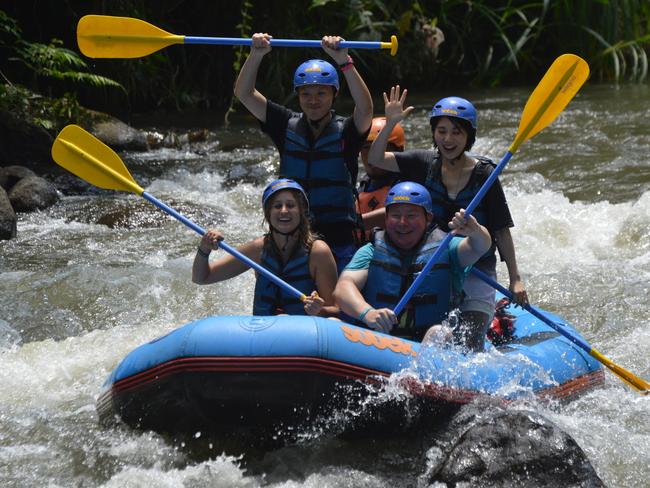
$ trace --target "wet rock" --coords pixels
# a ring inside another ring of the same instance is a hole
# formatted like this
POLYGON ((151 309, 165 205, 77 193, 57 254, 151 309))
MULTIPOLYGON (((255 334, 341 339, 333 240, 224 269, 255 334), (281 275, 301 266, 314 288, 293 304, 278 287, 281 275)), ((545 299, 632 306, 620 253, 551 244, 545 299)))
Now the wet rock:
POLYGON ((196 131, 191 131, 187 133, 188 141, 191 143, 199 142, 203 142, 207 141, 209 133, 208 129, 203 128, 205 129, 194 130, 196 131))
POLYGON ((17 228, 17 216, 11 204, 5 189, 0 187, 0 240, 8 240, 13 238, 16 236, 17 228))
POLYGON ((108 192, 108 190, 104 190, 94 186, 77 176, 67 172, 52 177, 53 183, 62 194, 67 196, 72 195, 103 194, 108 192))
POLYGON ((497 487, 508 486, 528 487, 549 486, 578 487, 605 487, 582 450, 572 438, 549 420, 536 413, 527 411, 508 411, 502 408, 489 408, 470 406, 462 410, 453 421, 447 437, 431 448, 427 454, 429 467, 424 479, 432 485, 497 487))
POLYGON ((145 133, 136 129, 117 119, 106 115, 104 115, 100 120, 94 123, 90 132, 99 139, 114 150, 127 150, 144 151, 148 150, 147 137, 145 133))
POLYGON ((11 165, 0 169, 0 184, 6 191, 10 191, 13 186, 20 180, 24 178, 36 175, 32 170, 26 167, 17 165, 11 165))
POLYGON ((11 189, 8 194, 11 204, 16 212, 27 212, 44 209, 56 203, 59 198, 57 191, 53 184, 43 178, 36 176, 28 176, 17 182, 11 189))
POLYGON ((180 148, 188 144, 208 141, 209 131, 206 129, 201 129, 178 134, 172 130, 164 134, 154 131, 145 132, 147 143, 150 149, 155 149, 160 147, 173 148, 180 148))
POLYGON ((126 201, 117 208, 113 208, 100 214, 94 223, 106 226, 110 228, 124 228, 131 229, 160 227, 165 222, 166 218, 165 214, 156 210, 155 208, 145 202, 131 203, 126 201))
POLYGON ((164 147, 173 148, 177 148, 181 146, 181 140, 180 140, 178 135, 173 132, 168 132, 163 139, 162 144, 164 147))
POLYGON ((42 127, 20 118, 7 111, 0 111, 0 165, 12 163, 17 163, 33 169, 37 169, 51 164, 50 150, 54 138, 42 127))
POLYGON ((146 132, 146 138, 148 146, 152 149, 156 149, 162 146, 165 136, 159 132, 152 131, 150 132, 146 132))

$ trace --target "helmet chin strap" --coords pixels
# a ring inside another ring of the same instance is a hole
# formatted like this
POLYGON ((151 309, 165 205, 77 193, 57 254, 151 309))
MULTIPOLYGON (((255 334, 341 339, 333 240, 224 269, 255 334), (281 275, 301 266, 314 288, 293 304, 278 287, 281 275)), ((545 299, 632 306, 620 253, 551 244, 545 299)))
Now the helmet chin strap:
POLYGON ((275 226, 270 225, 271 230, 272 232, 276 232, 281 235, 285 236, 285 240, 284 244, 280 250, 285 251, 289 241, 290 237, 291 237, 297 232, 298 232, 300 225, 296 226, 293 231, 287 232, 283 232, 274 227, 275 226))
POLYGON ((331 112, 329 110, 324 116, 318 119, 308 119, 309 123, 312 127, 312 128, 317 129, 319 128, 320 124, 331 112))

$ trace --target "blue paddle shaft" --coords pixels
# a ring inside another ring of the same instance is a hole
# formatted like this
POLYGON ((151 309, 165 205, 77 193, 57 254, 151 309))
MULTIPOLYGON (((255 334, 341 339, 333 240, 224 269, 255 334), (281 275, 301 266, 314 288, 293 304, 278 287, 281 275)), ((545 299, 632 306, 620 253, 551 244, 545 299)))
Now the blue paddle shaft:
MULTIPOLYGON (((219 247, 250 267, 254 269, 272 281, 277 285, 289 292, 293 294, 296 298, 303 299, 305 295, 294 287, 282 280, 272 273, 257 263, 222 241, 219 241, 219 247)), ((172 216, 202 236, 206 233, 206 230, 179 213, 175 210, 145 191, 141 196, 168 214, 172 216)))
MULTIPOLYGON (((445 252, 453 236, 450 232, 442 241, 437 249, 400 300, 394 310, 395 315, 399 315, 418 288, 429 272, 439 259, 443 252, 445 252)), ((465 210, 465 218, 468 218, 473 212, 489 189, 513 155, 511 151, 508 151, 471 201, 465 210)))
MULTIPOLYGON (((544 315, 539 309, 530 305, 523 305, 523 308, 540 320, 545 323, 580 347, 590 354, 592 350, 591 346, 579 338, 573 335, 562 326, 544 315)), ((471 272, 480 279, 500 292, 510 300, 514 299, 513 293, 492 279, 492 278, 476 268, 472 268, 471 272)))
MULTIPOLYGON (((243 46, 248 46, 252 45, 252 38, 246 38, 210 37, 205 37, 185 36, 184 41, 185 44, 199 44, 243 46)), ((272 47, 307 47, 320 48, 322 45, 320 40, 277 39, 272 38, 270 42, 272 47)), ((374 41, 341 41, 338 46, 341 48, 378 49, 382 49, 382 42, 374 41)))

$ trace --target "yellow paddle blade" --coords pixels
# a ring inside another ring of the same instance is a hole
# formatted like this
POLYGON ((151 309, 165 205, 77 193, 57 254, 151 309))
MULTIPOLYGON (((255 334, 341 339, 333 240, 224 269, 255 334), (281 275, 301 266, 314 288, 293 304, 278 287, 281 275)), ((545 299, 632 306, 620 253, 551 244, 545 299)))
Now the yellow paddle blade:
POLYGON ((138 19, 124 17, 93 15, 86 15, 79 20, 77 28, 77 38, 79 49, 85 56, 93 58, 136 58, 145 56, 173 44, 183 44, 185 36, 171 34, 153 25, 138 19))
POLYGON ((640 394, 645 395, 650 394, 650 383, 644 380, 622 367, 614 363, 606 357, 596 350, 592 348, 590 355, 595 358, 609 369, 630 386, 637 390, 640 394))
POLYGON ((68 125, 58 135, 52 147, 51 154, 55 162, 67 170, 95 186, 106 189, 128 191, 141 195, 144 191, 133 179, 127 168, 119 157, 113 150, 82 128, 76 125, 68 125))
POLYGON ((524 108, 517 135, 509 150, 512 154, 516 151, 520 144, 531 138, 551 123, 562 111, 584 83, 589 76, 589 67, 583 59, 573 54, 565 54, 558 57, 550 67, 529 98, 524 108))

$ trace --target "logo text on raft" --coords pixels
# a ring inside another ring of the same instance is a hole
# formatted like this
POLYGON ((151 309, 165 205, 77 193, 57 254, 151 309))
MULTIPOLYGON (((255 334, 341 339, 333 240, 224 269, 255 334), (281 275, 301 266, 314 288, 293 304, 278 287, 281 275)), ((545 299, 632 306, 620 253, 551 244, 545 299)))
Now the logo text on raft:
POLYGON ((366 346, 372 346, 381 350, 388 349, 394 352, 415 357, 417 354, 412 349, 410 343, 396 337, 380 335, 369 330, 365 330, 346 326, 341 326, 341 330, 343 331, 345 338, 352 342, 359 342, 366 346))

